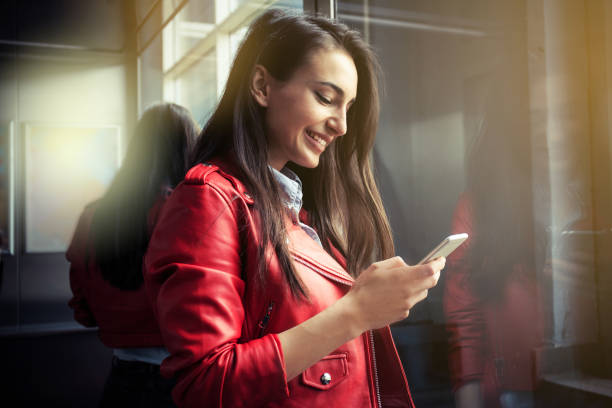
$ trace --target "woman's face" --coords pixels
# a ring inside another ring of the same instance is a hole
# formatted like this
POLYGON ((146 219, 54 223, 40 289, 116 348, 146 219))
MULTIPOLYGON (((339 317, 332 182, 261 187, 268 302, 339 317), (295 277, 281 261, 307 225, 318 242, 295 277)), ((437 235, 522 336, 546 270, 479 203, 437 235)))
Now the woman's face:
POLYGON ((346 114, 356 97, 358 76, 355 65, 349 54, 340 49, 319 49, 312 52, 301 67, 297 69, 288 81, 278 81, 271 77, 266 71, 261 74, 267 77, 265 99, 257 99, 266 109, 265 116, 268 147, 269 164, 279 170, 290 161, 300 166, 311 168, 318 166, 320 155, 336 138, 345 134, 347 130, 346 114))

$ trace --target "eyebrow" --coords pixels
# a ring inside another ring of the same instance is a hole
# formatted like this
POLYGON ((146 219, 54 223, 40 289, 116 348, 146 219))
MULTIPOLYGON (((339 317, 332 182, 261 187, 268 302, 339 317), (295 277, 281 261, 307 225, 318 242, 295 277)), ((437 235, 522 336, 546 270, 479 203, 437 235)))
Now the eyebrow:
MULTIPOLYGON (((336 93, 342 97, 344 97, 345 93, 342 89, 333 83, 332 82, 322 81, 318 81, 319 84, 331 87, 336 93)), ((355 98, 348 102, 352 102, 351 103, 355 101, 355 98)))

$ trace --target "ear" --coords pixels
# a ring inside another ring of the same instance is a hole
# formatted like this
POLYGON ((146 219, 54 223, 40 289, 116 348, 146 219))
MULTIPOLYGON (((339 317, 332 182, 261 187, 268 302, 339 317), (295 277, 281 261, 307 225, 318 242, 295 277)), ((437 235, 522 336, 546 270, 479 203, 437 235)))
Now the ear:
POLYGON ((253 97, 260 106, 264 107, 268 107, 268 101, 270 85, 270 75, 266 68, 261 65, 256 65, 253 72, 250 83, 250 91, 253 97))

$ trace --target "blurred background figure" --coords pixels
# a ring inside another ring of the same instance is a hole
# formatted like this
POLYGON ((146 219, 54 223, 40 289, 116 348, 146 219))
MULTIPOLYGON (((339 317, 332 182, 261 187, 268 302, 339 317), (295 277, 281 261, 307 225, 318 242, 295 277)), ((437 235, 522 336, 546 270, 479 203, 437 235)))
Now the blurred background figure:
POLYGON ((475 134, 467 145, 466 160, 467 189, 458 200, 452 222, 452 233, 468 232, 469 240, 449 257, 444 303, 449 339, 449 365, 457 407, 532 407, 534 403, 532 392, 536 387, 533 352, 541 343, 543 326, 540 316, 540 291, 536 279, 534 263, 535 251, 531 199, 530 155, 524 153, 529 142, 516 119, 523 108, 515 99, 501 67, 495 75, 484 78, 487 94, 484 113, 479 119, 475 134))
POLYGON ((70 264, 70 282, 73 296, 68 305, 74 310, 74 319, 86 327, 97 327, 100 340, 113 351, 112 367, 106 383, 101 403, 102 407, 136 407, 173 406, 170 394, 173 382, 159 376, 159 365, 168 354, 164 347, 154 314, 144 290, 142 271, 142 262, 157 215, 169 193, 183 178, 188 168, 191 151, 197 137, 198 127, 187 109, 174 103, 165 103, 153 106, 145 111, 137 125, 122 166, 103 197, 87 205, 81 216, 66 256, 70 264))

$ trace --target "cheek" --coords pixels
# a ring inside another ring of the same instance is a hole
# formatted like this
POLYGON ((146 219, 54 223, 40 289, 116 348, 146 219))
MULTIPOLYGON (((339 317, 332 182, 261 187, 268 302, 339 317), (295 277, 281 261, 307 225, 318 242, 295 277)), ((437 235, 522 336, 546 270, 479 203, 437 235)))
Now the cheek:
POLYGON ((286 149, 295 142, 296 129, 295 125, 288 114, 287 110, 278 109, 276 110, 268 111, 266 115, 266 134, 269 147, 273 149, 286 149))
POLYGON ((276 133, 281 133, 287 136, 287 133, 294 133, 308 124, 309 115, 297 104, 289 102, 288 103, 276 109, 268 111, 267 120, 267 125, 269 130, 276 133))
POLYGON ((276 137, 276 135, 284 133, 289 129, 286 129, 290 126, 291 122, 286 110, 280 109, 275 109, 271 110, 268 110, 266 114, 266 123, 267 131, 270 132, 272 137, 276 137))
POLYGON ((300 100, 302 101, 297 101, 290 107, 285 107, 287 112, 286 119, 292 121, 291 125, 296 128, 303 128, 316 125, 324 119, 324 109, 320 106, 313 104, 308 101, 300 100))
POLYGON ((307 91, 279 94, 277 97, 272 99, 266 111, 266 125, 269 131, 273 133, 272 138, 276 138, 280 134, 290 138, 301 131, 306 127, 314 125, 324 119, 324 108, 315 101, 308 97, 307 91))

